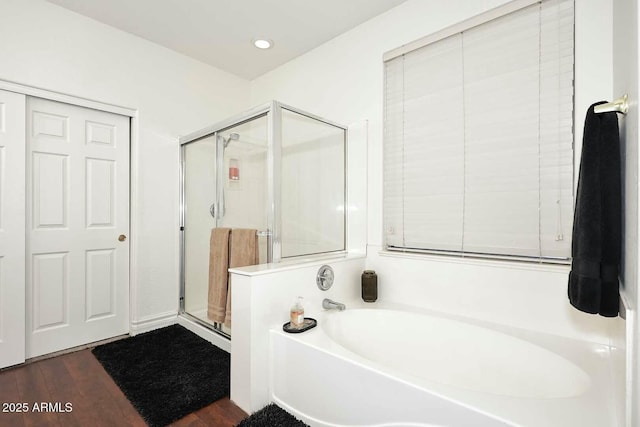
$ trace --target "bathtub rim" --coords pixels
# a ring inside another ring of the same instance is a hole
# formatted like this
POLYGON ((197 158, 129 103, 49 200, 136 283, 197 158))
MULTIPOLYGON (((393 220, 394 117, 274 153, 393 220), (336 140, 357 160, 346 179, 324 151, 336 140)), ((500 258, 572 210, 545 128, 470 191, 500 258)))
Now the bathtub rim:
MULTIPOLYGON (((347 363, 353 363, 377 374, 399 381, 408 386, 428 393, 500 421, 511 426, 527 425, 520 424, 509 415, 501 415, 484 403, 489 399, 495 407, 495 401, 530 403, 538 401, 587 400, 595 400, 594 395, 602 396, 607 399, 601 403, 601 409, 606 411, 606 418, 612 421, 618 421, 609 371, 609 362, 612 346, 519 328, 413 306, 379 301, 373 304, 361 302, 347 304, 347 310, 364 309, 385 309, 407 311, 423 315, 438 317, 483 327, 528 341, 568 360, 587 374, 591 380, 591 385, 585 393, 577 396, 565 398, 542 398, 512 397, 463 389, 434 381, 415 381, 415 377, 387 369, 382 365, 347 349, 331 339, 322 327, 326 315, 332 315, 333 311, 319 310, 308 314, 318 320, 320 326, 301 334, 288 334, 277 328, 272 328, 269 334, 276 334, 301 343, 331 357, 335 357, 347 363), (572 357, 577 350, 583 357, 577 361, 572 357), (327 342, 332 343, 327 347, 327 342)), ((269 397, 274 399, 273 388, 272 368, 270 364, 269 381, 269 397)))

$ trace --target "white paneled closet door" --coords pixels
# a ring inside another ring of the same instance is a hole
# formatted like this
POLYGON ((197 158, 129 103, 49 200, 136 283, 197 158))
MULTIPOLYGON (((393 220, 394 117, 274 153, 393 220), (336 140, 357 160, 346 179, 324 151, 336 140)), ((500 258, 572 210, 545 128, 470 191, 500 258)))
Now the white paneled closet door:
POLYGON ((27 358, 57 351, 127 333, 129 322, 129 241, 129 117, 36 98, 27 98, 27 152, 26 171, 27 203, 26 227, 27 233, 26 263, 27 325, 26 354, 27 358))
POLYGON ((0 368, 24 362, 25 355, 25 224, 25 95, 0 90, 0 368))

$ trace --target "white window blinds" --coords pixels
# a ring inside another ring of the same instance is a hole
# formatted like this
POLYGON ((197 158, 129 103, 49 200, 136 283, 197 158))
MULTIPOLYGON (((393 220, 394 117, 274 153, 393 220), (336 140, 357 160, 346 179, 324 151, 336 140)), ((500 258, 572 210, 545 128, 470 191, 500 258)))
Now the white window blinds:
POLYGON ((404 54, 385 62, 384 175, 384 224, 385 246, 390 249, 412 249, 532 257, 569 258, 573 200, 573 0, 546 0, 404 54))

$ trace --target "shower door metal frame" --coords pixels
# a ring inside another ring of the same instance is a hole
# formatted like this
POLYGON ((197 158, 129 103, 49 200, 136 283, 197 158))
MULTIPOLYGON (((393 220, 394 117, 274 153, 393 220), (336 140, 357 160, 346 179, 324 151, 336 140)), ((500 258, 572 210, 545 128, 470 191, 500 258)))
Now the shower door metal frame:
MULTIPOLYGON (((179 138, 180 148, 180 191, 179 196, 180 264, 180 289, 179 314, 200 325, 230 339, 229 335, 185 311, 185 218, 186 211, 185 188, 185 145, 212 136, 218 145, 218 134, 241 124, 246 123, 263 116, 267 117, 267 181, 268 191, 267 198, 268 202, 267 215, 267 263, 280 263, 282 254, 281 233, 282 227, 280 211, 281 199, 281 181, 282 109, 290 111, 344 130, 344 156, 345 165, 344 188, 344 233, 343 250, 319 254, 315 256, 291 257, 286 259, 307 258, 327 258, 327 256, 339 256, 347 253, 348 220, 347 179, 348 127, 277 101, 271 101, 179 138)), ((220 160, 216 149, 216 186, 218 186, 220 160)), ((216 215, 217 215, 219 195, 216 187, 216 215)))

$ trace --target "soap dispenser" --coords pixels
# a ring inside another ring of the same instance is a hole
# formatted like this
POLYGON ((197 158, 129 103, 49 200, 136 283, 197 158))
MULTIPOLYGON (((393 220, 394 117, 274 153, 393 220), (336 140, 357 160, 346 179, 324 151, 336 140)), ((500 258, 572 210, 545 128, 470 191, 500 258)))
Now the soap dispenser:
POLYGON ((303 297, 298 297, 297 302, 291 307, 290 314, 290 323, 292 328, 298 328, 298 329, 302 327, 304 323, 304 316, 303 297))

